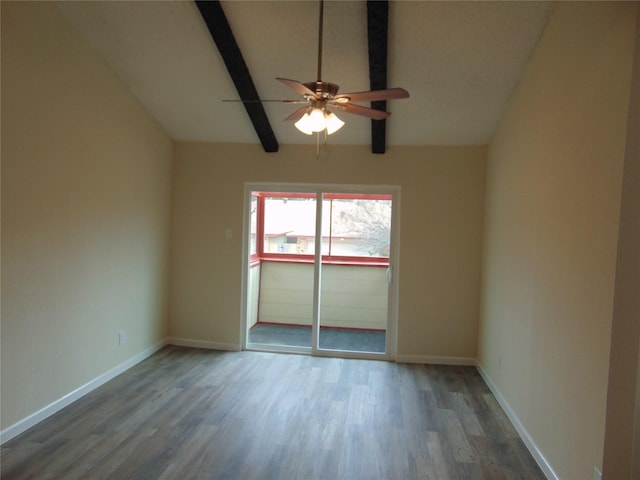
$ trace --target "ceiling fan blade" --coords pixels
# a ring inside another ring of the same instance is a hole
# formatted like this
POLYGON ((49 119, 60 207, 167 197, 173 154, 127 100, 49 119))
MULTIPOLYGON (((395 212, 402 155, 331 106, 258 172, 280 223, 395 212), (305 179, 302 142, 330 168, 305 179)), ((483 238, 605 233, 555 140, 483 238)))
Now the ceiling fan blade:
POLYGON ((308 105, 303 107, 302 107, 293 112, 293 113, 284 119, 286 121, 296 121, 300 119, 306 112, 309 107, 308 105))
POLYGON ((339 104, 335 106, 336 109, 349 113, 363 116, 378 120, 384 119, 390 116, 390 113, 353 104, 346 103, 344 104, 339 104))
POLYGON ((409 94, 404 88, 392 88, 390 89, 378 90, 359 92, 339 94, 333 97, 332 101, 343 102, 352 102, 375 101, 391 100, 396 99, 408 98, 409 94))
POLYGON ((283 83, 292 89, 304 96, 316 97, 316 94, 302 83, 298 81, 282 78, 277 77, 276 79, 283 83))

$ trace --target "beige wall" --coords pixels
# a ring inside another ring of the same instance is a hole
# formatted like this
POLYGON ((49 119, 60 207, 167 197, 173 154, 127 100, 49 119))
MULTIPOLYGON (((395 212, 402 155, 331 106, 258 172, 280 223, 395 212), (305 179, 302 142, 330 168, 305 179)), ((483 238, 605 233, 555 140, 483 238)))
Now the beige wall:
POLYGON ((2 234, 1 413, 3 430, 163 340, 166 334, 168 241, 172 144, 169 138, 145 112, 104 62, 77 36, 51 3, 2 2, 2 234), (125 331, 127 343, 118 347, 118 331, 125 331))
POLYGON ((315 144, 311 139, 307 145, 281 147, 278 154, 266 154, 256 145, 181 143, 175 145, 170 303, 170 336, 238 346, 240 341, 240 296, 242 253, 242 209, 244 182, 284 182, 401 185, 400 246, 400 268, 396 270, 400 284, 399 302, 398 351, 399 355, 466 357, 476 357, 485 157, 485 147, 390 147, 385 155, 372 155, 368 147, 330 147, 330 158, 315 159, 315 144), (225 240, 225 228, 232 228, 233 239, 225 240))
POLYGON ((607 385, 622 171, 625 147, 636 7, 635 3, 562 3, 557 4, 545 31, 489 147, 488 160, 482 308, 478 358, 485 373, 498 390, 560 479, 589 479, 602 464, 607 385))
POLYGON ((610 361, 603 473, 605 479, 625 479, 640 478, 640 254, 640 7, 637 11, 634 65, 628 121, 619 235, 610 361), (636 430, 634 439, 634 422, 636 430))

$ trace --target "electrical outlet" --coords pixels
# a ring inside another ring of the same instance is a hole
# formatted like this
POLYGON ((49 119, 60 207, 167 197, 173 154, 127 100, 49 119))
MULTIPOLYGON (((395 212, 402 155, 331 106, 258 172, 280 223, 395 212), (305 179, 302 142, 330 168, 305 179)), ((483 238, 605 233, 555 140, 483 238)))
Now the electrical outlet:
POLYGON ((593 480, 602 480, 602 474, 598 468, 596 467, 594 467, 594 469, 593 480))
POLYGON ((118 334, 118 344, 119 346, 123 346, 126 342, 126 337, 125 332, 121 331, 118 334))

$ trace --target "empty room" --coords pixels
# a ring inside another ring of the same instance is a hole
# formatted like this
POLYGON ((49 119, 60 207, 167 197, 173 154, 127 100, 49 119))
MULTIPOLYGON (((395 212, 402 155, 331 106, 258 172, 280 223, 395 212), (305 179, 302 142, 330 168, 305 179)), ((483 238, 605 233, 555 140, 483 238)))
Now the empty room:
POLYGON ((87 478, 208 479, 502 479, 623 480, 640 478, 640 8, 638 2, 260 1, 1 1, 1 218, 0 419, 2 479, 87 478))

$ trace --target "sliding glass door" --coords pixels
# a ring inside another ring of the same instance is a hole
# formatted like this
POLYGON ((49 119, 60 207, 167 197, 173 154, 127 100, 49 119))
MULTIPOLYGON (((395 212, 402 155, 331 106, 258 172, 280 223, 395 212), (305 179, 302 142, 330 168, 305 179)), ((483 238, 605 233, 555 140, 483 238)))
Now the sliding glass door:
POLYGON ((250 349, 303 352, 328 355, 355 356, 388 356, 394 335, 390 325, 395 325, 395 285, 390 281, 394 255, 394 202, 398 201, 399 191, 393 188, 300 186, 263 185, 247 185, 246 242, 246 264, 243 293, 244 315, 244 347, 250 349))

